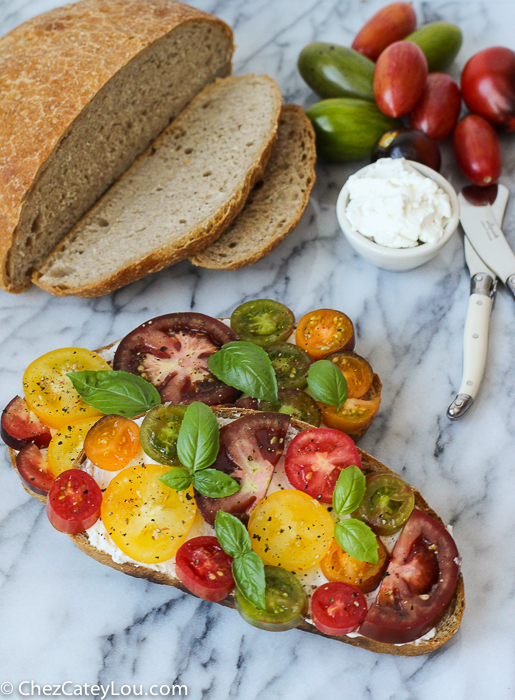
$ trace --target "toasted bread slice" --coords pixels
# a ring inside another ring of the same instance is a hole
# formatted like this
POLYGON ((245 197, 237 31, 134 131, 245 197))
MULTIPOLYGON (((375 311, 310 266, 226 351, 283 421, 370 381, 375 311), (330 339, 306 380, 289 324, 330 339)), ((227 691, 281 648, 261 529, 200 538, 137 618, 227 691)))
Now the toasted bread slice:
POLYGON ((314 131, 302 108, 296 105, 285 105, 281 113, 277 141, 261 181, 256 183, 241 212, 215 243, 189 258, 192 263, 203 268, 234 270, 253 264, 272 251, 297 225, 308 203, 310 194, 315 182, 315 169, 316 154, 314 131))

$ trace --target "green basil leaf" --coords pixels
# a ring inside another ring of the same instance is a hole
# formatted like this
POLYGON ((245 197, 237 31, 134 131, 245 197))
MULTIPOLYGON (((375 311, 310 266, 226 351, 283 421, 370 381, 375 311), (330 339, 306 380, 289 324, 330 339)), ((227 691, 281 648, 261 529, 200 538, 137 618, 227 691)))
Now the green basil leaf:
POLYGON ((235 583, 242 594, 256 607, 261 610, 266 610, 266 600, 265 595, 266 585, 263 561, 255 552, 251 551, 240 557, 234 559, 232 565, 232 571, 235 583))
POLYGON ((315 400, 322 402, 331 406, 335 406, 339 412, 347 400, 348 396, 347 382, 343 373, 335 364, 328 360, 319 360, 311 365, 308 371, 307 380, 309 392, 315 400))
POLYGON ((216 469, 205 469, 193 473, 193 486, 204 496, 212 498, 222 498, 232 495, 241 489, 240 485, 228 475, 216 469))
POLYGON ((333 506, 336 514, 340 516, 349 514, 356 510, 360 505, 366 490, 366 479, 361 469, 354 465, 351 465, 341 470, 333 494, 333 506))
POLYGON ((141 415, 161 403, 160 395, 154 386, 139 376, 128 372, 107 370, 95 371, 86 370, 84 371, 67 373, 76 391, 84 401, 104 414, 114 414, 130 418, 141 415))
POLYGON ((352 558, 362 561, 374 564, 378 562, 378 545, 376 536, 369 526, 365 523, 353 518, 338 521, 335 526, 334 535, 337 542, 352 558))
POLYGON ((173 468, 158 479, 165 485, 177 491, 182 491, 188 489, 192 482, 192 478, 190 472, 184 468, 173 468))
POLYGON ((193 402, 186 409, 179 431, 177 445, 177 452, 180 462, 191 471, 196 471, 204 469, 212 465, 216 459, 219 449, 219 426, 215 415, 209 407, 200 402, 193 402))
POLYGON ((251 397, 277 403, 278 399, 278 390, 276 376, 270 359, 264 349, 252 343, 243 341, 235 341, 223 345, 220 350, 210 356, 208 360, 209 369, 217 378, 229 385, 246 393, 251 397))
POLYGON ((233 515, 220 510, 217 513, 215 521, 215 530, 216 536, 221 546, 228 555, 236 558, 244 555, 252 551, 249 533, 241 521, 233 515))

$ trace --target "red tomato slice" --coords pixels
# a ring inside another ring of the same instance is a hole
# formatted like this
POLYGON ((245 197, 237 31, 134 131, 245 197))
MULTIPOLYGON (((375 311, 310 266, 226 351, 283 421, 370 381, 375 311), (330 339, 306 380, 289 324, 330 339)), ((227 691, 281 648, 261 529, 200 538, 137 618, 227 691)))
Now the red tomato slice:
POLYGON ((458 550, 452 537, 442 524, 429 515, 415 509, 406 524, 398 540, 377 597, 360 629, 360 634, 374 640, 387 643, 408 643, 424 635, 436 625, 445 612, 456 589, 460 567, 458 550))
POLYGON ((29 408, 27 402, 23 398, 16 396, 3 411, 1 421, 1 437, 6 444, 13 449, 20 450, 25 446, 33 443, 38 447, 47 447, 52 437, 49 427, 44 424, 29 408))
POLYGON ((99 519, 102 499, 102 493, 98 485, 91 475, 78 469, 70 469, 59 475, 55 480, 50 490, 46 505, 47 515, 52 525, 61 532, 69 534, 77 534, 91 527, 99 519))
POLYGON ((235 584, 232 574, 232 558, 224 552, 216 537, 203 536, 194 538, 188 541, 181 546, 176 555, 176 574, 179 579, 189 591, 200 598, 214 602, 219 602, 228 596, 234 588, 235 584))
POLYGON ((340 431, 327 428, 316 428, 303 431, 294 438, 288 447, 285 458, 285 471, 288 479, 294 488, 304 492, 323 503, 331 503, 333 492, 341 470, 351 465, 357 465, 361 470, 361 459, 352 439, 340 431))
POLYGON ((55 479, 55 475, 52 472, 48 464, 45 451, 40 450, 35 444, 29 444, 22 448, 16 458, 16 467, 21 477, 30 490, 40 495, 47 495, 55 479))
POLYGON ((363 621, 367 613, 367 605, 365 596, 355 586, 340 582, 330 582, 317 588, 312 597, 311 602, 312 618, 316 627, 325 634, 333 636, 348 634, 356 630, 363 621))

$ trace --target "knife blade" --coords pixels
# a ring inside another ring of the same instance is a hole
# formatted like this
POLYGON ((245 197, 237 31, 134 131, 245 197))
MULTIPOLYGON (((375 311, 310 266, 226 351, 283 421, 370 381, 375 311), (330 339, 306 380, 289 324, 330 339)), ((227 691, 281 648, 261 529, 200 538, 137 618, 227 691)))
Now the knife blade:
MULTIPOLYGON (((447 410, 447 415, 450 420, 456 420, 465 414, 474 401, 478 393, 484 373, 487 355, 489 322, 495 296, 497 284, 496 275, 484 262, 478 255, 465 234, 464 239, 465 258, 471 275, 471 285, 468 308, 464 332, 463 363, 463 372, 461 384, 456 397, 447 410)), ((509 196, 509 189, 502 184, 489 189, 489 204, 496 222, 502 223, 509 196)))

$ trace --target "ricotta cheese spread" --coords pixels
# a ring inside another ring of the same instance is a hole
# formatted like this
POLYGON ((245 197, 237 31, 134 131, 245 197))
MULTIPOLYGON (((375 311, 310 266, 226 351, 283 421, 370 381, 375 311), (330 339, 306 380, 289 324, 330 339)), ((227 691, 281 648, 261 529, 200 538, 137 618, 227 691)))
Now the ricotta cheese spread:
POLYGON ((442 238, 447 221, 451 216, 451 204, 449 196, 429 177, 422 175, 403 158, 397 159, 383 158, 348 179, 349 201, 345 211, 346 216, 354 231, 374 240, 377 244, 392 248, 405 248, 414 247, 422 243, 434 244, 442 238))

